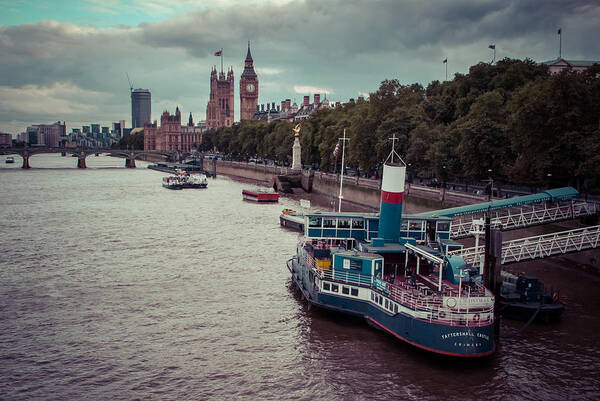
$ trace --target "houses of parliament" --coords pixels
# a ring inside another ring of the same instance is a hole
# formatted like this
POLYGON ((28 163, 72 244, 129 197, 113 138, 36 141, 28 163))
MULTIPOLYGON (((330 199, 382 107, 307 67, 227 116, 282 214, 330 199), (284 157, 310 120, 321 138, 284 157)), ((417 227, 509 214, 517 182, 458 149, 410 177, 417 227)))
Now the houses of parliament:
MULTIPOLYGON (((223 126, 231 127, 234 122, 235 105, 234 100, 234 76, 232 67, 228 69, 227 74, 222 70, 218 73, 215 66, 212 68, 210 80, 210 93, 206 111, 206 129, 216 129, 223 126)), ((258 78, 254 70, 253 61, 250 49, 250 44, 248 41, 248 48, 246 58, 244 64, 244 70, 240 78, 239 84, 240 102, 240 120, 248 119, 252 119, 257 109, 259 86, 258 78)))
MULTIPOLYGON (((202 142, 202 136, 205 129, 216 129, 223 126, 231 127, 234 122, 234 79, 233 70, 230 66, 226 75, 222 70, 218 73, 216 68, 212 68, 210 80, 210 96, 206 111, 206 127, 194 126, 191 112, 187 126, 181 126, 181 112, 177 107, 174 115, 165 110, 161 116, 160 126, 156 121, 144 124, 143 130, 145 150, 181 150, 190 152, 197 148, 202 142)), ((240 79, 240 120, 252 119, 257 109, 259 84, 253 65, 253 61, 250 50, 250 45, 248 41, 248 49, 243 72, 240 79)))

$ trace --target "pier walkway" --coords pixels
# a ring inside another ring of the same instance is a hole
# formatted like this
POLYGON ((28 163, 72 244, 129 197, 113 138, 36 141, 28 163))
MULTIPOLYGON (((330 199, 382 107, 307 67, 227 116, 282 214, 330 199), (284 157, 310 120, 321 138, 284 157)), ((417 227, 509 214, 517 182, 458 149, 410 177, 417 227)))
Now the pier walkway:
MULTIPOLYGON (((597 248, 600 246, 600 225, 588 227, 537 236, 535 236, 508 241, 502 243, 501 264, 507 264, 536 259, 563 254, 597 248)), ((481 245, 476 248, 465 248, 458 250, 449 252, 448 255, 458 255, 462 256, 466 263, 471 266, 478 267, 481 262, 485 247, 481 245)))
POLYGON ((596 215, 600 212, 600 203, 576 199, 579 195, 578 191, 571 187, 562 187, 564 188, 550 189, 539 193, 451 208, 422 213, 416 216, 430 216, 434 215, 452 217, 453 221, 451 231, 451 238, 456 239, 468 237, 473 234, 485 213, 490 214, 492 227, 497 229, 508 230, 524 228, 532 226, 568 220, 581 217, 596 215))

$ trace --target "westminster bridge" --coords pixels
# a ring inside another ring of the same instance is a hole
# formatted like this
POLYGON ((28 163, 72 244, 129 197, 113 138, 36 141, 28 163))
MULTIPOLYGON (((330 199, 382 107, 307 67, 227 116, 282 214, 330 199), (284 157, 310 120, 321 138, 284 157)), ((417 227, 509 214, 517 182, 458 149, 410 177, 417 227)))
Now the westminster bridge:
POLYGON ((10 148, 0 149, 0 155, 8 155, 13 154, 21 156, 23 160, 22 168, 26 169, 30 168, 29 158, 35 154, 52 153, 59 153, 63 155, 70 154, 77 157, 77 168, 86 168, 86 157, 93 154, 104 154, 115 157, 120 157, 125 159, 125 168, 136 168, 135 160, 140 158, 145 155, 159 155, 164 157, 165 161, 176 162, 180 162, 192 154, 188 152, 176 151, 146 150, 124 149, 100 148, 78 147, 71 148, 57 147, 29 146, 31 147, 10 148))

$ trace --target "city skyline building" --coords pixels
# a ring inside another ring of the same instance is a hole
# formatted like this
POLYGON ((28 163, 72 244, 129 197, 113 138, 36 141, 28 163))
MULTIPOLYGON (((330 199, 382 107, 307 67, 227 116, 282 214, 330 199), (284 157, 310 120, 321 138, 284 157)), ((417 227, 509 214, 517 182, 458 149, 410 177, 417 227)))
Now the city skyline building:
POLYGON ((197 149, 202 141, 202 128, 193 125, 193 118, 191 112, 189 117, 187 126, 181 126, 181 113, 178 107, 177 107, 174 115, 165 110, 161 116, 161 123, 159 127, 156 120, 150 124, 145 124, 143 129, 144 137, 144 150, 170 150, 168 151, 178 150, 192 152, 197 149))
POLYGON ((131 99, 132 121, 132 128, 143 128, 144 124, 151 123, 151 94, 149 90, 145 89, 136 89, 131 91, 131 99))
POLYGON ((66 135, 66 123, 59 121, 53 124, 38 124, 27 127, 26 132, 27 143, 31 145, 45 145, 51 147, 57 147, 59 143, 59 138, 66 135))

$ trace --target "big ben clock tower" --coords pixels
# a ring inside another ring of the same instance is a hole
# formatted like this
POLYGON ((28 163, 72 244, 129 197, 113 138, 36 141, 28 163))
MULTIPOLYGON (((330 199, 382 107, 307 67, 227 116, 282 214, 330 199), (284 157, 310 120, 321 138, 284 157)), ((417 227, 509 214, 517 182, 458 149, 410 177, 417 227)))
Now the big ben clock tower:
POLYGON ((258 80, 253 65, 253 61, 250 50, 250 42, 248 42, 248 50, 245 62, 244 70, 240 79, 240 120, 251 119, 256 111, 256 107, 258 103, 258 80))

